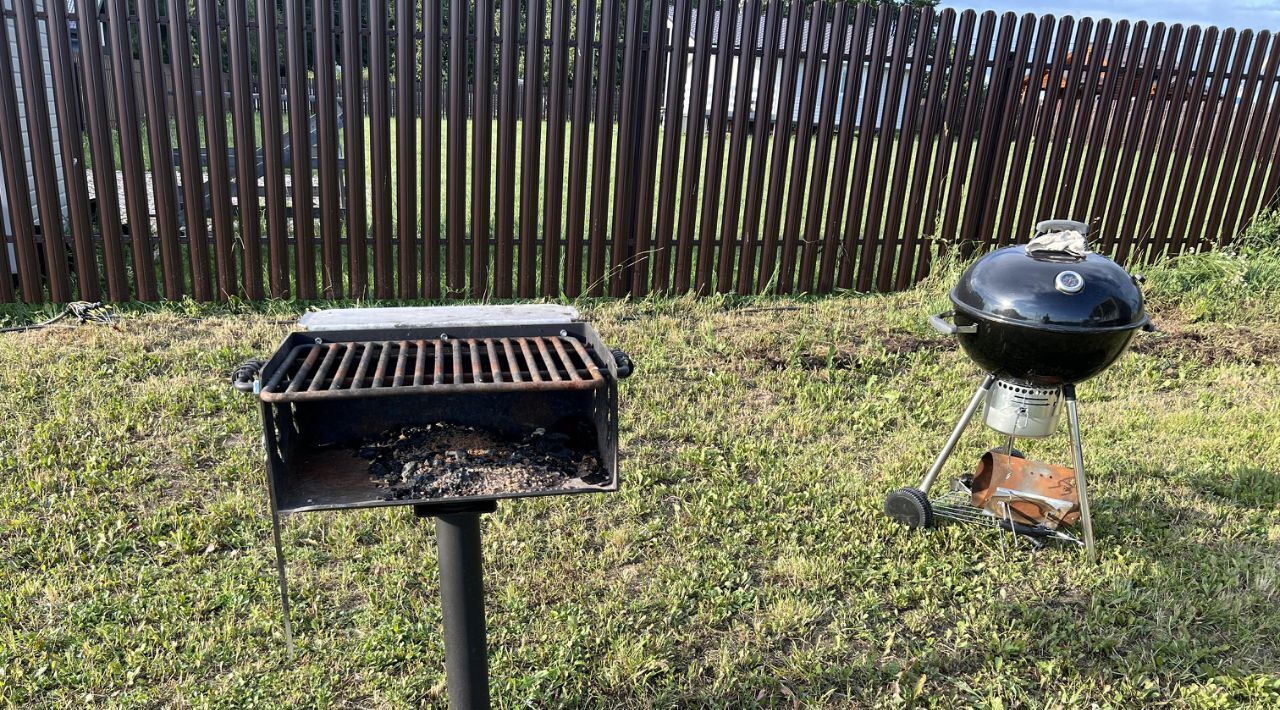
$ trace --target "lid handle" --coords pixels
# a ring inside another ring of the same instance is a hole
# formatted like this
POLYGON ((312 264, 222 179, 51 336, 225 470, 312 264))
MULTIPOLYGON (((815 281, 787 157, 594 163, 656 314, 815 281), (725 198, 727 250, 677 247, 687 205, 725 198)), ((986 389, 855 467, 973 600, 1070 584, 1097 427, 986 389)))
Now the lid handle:
POLYGON ((943 335, 970 334, 977 333, 978 329, 977 324, 965 325, 958 325, 946 319, 953 318, 955 314, 955 310, 949 310, 936 315, 928 317, 928 321, 932 328, 943 335))
POLYGON ((1087 237, 1089 232, 1089 228, 1087 224, 1079 221, 1064 219, 1052 219, 1039 222, 1035 225, 1035 235, 1047 234, 1056 232, 1071 231, 1079 232, 1083 236, 1087 237))

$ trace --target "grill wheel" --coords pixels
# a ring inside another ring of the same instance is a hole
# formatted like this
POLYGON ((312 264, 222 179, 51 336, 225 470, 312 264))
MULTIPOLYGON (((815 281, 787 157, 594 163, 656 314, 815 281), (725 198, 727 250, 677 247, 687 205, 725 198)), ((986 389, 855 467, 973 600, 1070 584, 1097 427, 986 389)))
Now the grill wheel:
POLYGON ((886 514, 900 523, 912 529, 933 527, 933 511, 927 496, 918 489, 910 488, 901 488, 892 492, 886 497, 884 509, 886 514))

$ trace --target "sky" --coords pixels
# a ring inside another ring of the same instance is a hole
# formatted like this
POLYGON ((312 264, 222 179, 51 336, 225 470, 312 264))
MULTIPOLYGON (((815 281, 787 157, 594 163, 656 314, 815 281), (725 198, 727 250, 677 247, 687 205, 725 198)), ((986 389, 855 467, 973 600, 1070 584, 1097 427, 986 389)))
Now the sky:
POLYGON ((1005 12, 1063 15, 1083 17, 1175 22, 1245 29, 1280 31, 1280 0, 942 0, 941 6, 962 9, 989 10, 1005 12))

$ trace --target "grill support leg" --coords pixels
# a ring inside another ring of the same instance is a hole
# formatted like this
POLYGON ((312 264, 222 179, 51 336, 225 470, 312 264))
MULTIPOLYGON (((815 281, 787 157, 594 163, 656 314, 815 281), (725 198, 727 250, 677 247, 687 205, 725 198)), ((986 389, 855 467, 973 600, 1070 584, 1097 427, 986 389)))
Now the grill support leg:
POLYGON ((1091 563, 1096 561, 1096 555, 1083 458, 1076 394, 1074 385, 1068 385, 1063 388, 1069 418, 1073 458, 1081 517, 1081 528, 1085 546, 1087 560, 1091 563))
POLYGON ((486 503, 450 505, 416 505, 414 513, 419 517, 435 516, 436 524, 442 614, 444 626, 447 684, 450 708, 457 710, 490 708, 489 695, 480 516, 496 509, 496 504, 491 501, 486 503))
POLYGON ((273 534, 276 558, 279 588, 280 592, 283 620, 283 632, 285 637, 288 653, 292 656, 295 651, 295 646, 291 626, 286 567, 286 563, 283 551, 281 532, 281 520, 273 504, 272 509, 272 516, 273 534))
POLYGON ((919 489, 922 493, 927 494, 957 444, 965 429, 978 409, 991 386, 996 379, 995 375, 988 374, 978 388, 937 458, 922 480, 919 489))

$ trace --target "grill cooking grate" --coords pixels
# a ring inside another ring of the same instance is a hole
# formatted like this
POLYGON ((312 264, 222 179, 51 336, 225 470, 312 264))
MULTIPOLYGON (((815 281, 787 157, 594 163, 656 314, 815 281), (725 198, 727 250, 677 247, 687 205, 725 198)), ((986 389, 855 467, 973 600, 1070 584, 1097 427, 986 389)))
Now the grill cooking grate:
POLYGON ((264 402, 288 402, 406 394, 594 389, 605 385, 605 378, 587 346, 573 337, 529 337, 479 338, 450 338, 389 341, 310 343, 296 346, 260 393, 264 402))

